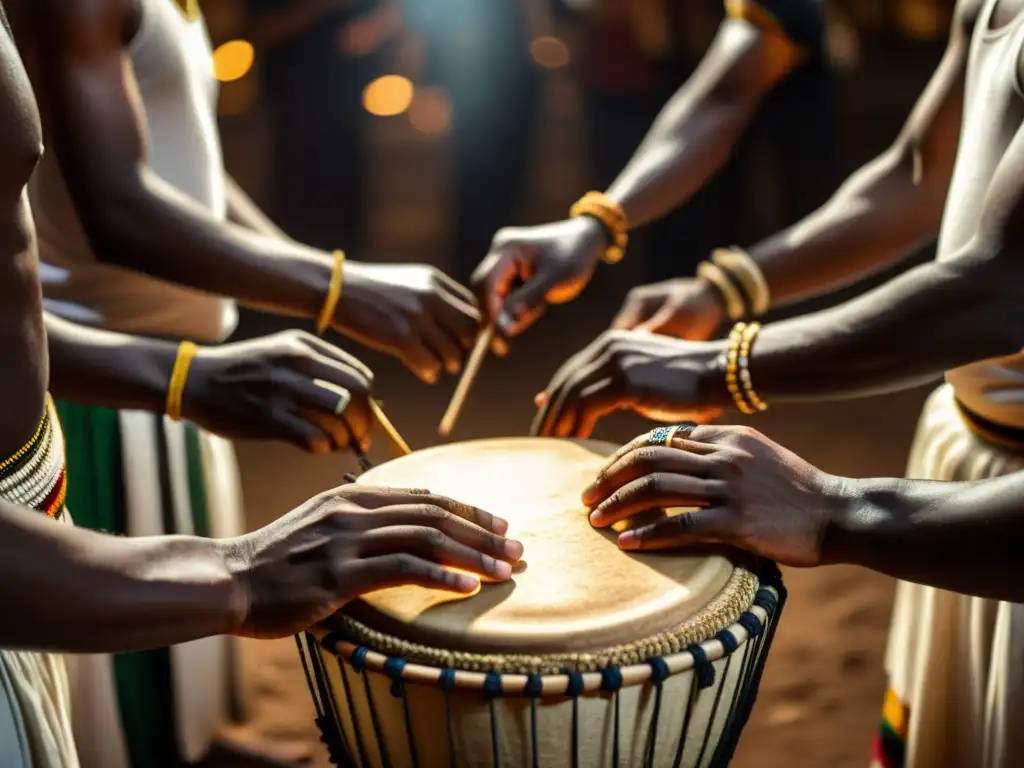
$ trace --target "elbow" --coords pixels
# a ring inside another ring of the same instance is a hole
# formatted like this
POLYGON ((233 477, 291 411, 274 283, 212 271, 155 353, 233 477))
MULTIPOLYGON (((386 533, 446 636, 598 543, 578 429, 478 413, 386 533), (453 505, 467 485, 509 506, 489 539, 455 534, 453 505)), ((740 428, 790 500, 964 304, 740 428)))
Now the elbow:
POLYGON ((105 186, 101 189, 88 193, 88 202, 79 206, 82 225, 96 259, 101 263, 128 268, 137 268, 139 264, 135 255, 144 249, 145 222, 151 218, 147 216, 147 196, 145 186, 141 178, 129 178, 105 186))

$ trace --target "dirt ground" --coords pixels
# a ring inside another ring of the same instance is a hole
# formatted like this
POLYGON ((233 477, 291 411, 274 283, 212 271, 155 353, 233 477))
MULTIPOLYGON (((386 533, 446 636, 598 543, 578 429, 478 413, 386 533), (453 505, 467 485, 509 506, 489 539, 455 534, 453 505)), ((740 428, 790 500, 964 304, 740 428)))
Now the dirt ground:
MULTIPOLYGON (((891 579, 848 566, 813 570, 789 570, 785 575, 790 597, 767 667, 758 702, 733 764, 739 768, 863 768, 868 762, 870 745, 879 716, 883 683, 881 668, 894 585, 891 579)), ((900 475, 923 392, 917 391, 876 399, 798 408, 780 407, 762 415, 755 426, 828 471, 853 476, 900 475)), ((573 332, 527 337, 508 359, 488 362, 460 423, 458 439, 523 434, 532 414, 531 397, 565 356, 583 344, 603 322, 597 315, 570 326, 573 332)), ((242 444, 239 448, 251 526, 259 525, 336 482, 354 466, 348 457, 309 457, 283 446, 242 444)), ((263 736, 315 739, 311 706, 292 640, 247 643, 244 658, 257 729, 263 736)), ((391 362, 367 356, 375 368, 388 413, 415 448, 436 444, 436 425, 453 385, 424 388, 391 362)), ((610 418, 598 437, 623 440, 645 430, 642 423, 628 418, 610 418)), ((324 755, 318 752, 317 768, 329 766, 324 755)), ((388 458, 378 450, 373 456, 378 461, 388 458)))

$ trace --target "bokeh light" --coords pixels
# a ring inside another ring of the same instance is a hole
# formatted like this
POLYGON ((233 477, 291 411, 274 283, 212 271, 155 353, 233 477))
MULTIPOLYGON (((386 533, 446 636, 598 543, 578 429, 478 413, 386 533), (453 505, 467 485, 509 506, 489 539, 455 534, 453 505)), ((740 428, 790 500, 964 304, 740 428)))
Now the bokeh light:
POLYGON ((429 87, 417 91, 409 108, 409 119, 414 128, 427 135, 436 135, 444 133, 449 127, 451 119, 451 107, 450 100, 444 90, 438 87, 429 87))
POLYGON ((392 116, 401 114, 409 108, 413 100, 415 89, 409 79, 398 75, 387 75, 378 78, 367 85, 363 92, 363 106, 370 113, 377 116, 392 116))
POLYGON ((530 46, 531 56, 539 66, 550 69, 555 69, 563 67, 569 63, 570 57, 567 45, 561 40, 552 36, 543 36, 535 39, 530 46))
POLYGON ((213 53, 213 62, 215 77, 222 82, 232 82, 243 78, 252 68, 255 58, 255 52, 252 44, 244 40, 231 40, 219 46, 213 53))

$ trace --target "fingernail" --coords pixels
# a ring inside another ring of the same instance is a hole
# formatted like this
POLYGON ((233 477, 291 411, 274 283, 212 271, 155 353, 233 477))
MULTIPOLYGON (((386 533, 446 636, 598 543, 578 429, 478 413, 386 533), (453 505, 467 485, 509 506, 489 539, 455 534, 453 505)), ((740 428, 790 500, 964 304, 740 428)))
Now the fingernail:
POLYGON ((524 552, 524 545, 519 541, 508 539, 504 545, 504 551, 507 557, 517 562, 520 560, 524 552))
POLYGON ((500 535, 503 535, 507 532, 509 525, 508 521, 502 518, 496 516, 492 516, 491 530, 500 535))
POLYGON ((584 489, 581 495, 581 498, 584 504, 590 506, 595 499, 596 491, 596 484, 591 484, 584 489))
POLYGON ((506 580, 512 577, 512 567, 510 564, 503 561, 495 561, 494 567, 491 570, 495 578, 502 580, 506 580))
POLYGON ((543 406, 546 399, 546 392, 541 392, 536 394, 534 398, 534 402, 537 407, 543 406))
POLYGON ((604 512, 599 506, 589 515, 589 520, 592 525, 596 527, 602 527, 607 523, 604 519, 604 512))
POLYGON ((312 448, 312 452, 315 454, 325 454, 330 452, 330 444, 328 440, 323 438, 314 441, 312 448))
POLYGON ((620 534, 618 538, 618 546, 622 549, 634 549, 639 548, 640 541, 635 532, 631 530, 620 534))
POLYGON ((456 587, 460 590, 466 592, 471 592, 475 590, 479 587, 480 583, 478 578, 474 576, 466 574, 458 574, 456 580, 456 587))
POLYGON ((507 312, 503 312, 496 318, 496 326, 505 334, 510 333, 514 322, 511 316, 507 312))

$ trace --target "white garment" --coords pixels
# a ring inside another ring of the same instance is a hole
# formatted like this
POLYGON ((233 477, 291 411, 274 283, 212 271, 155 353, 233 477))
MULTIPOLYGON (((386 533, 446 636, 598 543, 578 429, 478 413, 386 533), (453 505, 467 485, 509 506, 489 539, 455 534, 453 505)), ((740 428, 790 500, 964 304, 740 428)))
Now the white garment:
MULTIPOLYGON (((890 688, 901 705, 894 730, 906 730, 906 768, 1018 768, 1024 764, 1024 728, 1020 727, 1020 713, 1024 711, 1024 605, 977 598, 915 584, 899 582, 886 659, 890 688)), ((955 403, 952 387, 942 386, 928 399, 920 421, 907 472, 909 478, 948 481, 981 480, 1024 469, 1024 459, 978 438, 965 423, 955 403)))
MULTIPOLYGON (((216 342, 228 337, 238 320, 234 302, 180 287, 130 271, 101 263, 94 255, 65 184, 55 154, 47 154, 28 186, 39 240, 40 272, 47 309, 71 321, 122 332, 186 338, 201 342, 216 342)), ((226 217, 226 203, 223 161, 216 120, 217 84, 213 71, 211 46, 203 18, 188 21, 172 0, 140 0, 140 25, 127 50, 140 94, 147 127, 148 163, 156 175, 207 209, 219 221, 226 217)))
MULTIPOLYGON (((1024 93, 1018 77, 1024 45, 1024 9, 1005 25, 992 30, 991 17, 998 0, 985 0, 975 23, 971 41, 965 89, 963 117, 956 165, 947 196, 937 253, 938 261, 954 261, 976 235, 983 207, 993 175, 1011 141, 1024 121, 1024 93)), ((978 415, 1003 425, 1024 427, 1024 353, 1007 357, 977 362, 947 373, 947 379, 954 387, 961 402, 978 415)))

